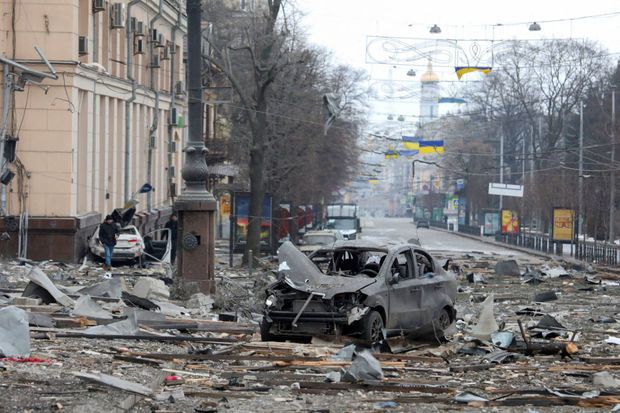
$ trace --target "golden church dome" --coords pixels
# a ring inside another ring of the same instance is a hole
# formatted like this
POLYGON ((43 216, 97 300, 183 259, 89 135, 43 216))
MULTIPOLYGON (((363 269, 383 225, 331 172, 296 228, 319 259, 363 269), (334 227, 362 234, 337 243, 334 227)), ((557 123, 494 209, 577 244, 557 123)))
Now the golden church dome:
POLYGON ((420 81, 423 82, 438 82, 439 78, 437 74, 432 70, 432 64, 430 60, 429 61, 427 67, 427 71, 420 77, 420 81))

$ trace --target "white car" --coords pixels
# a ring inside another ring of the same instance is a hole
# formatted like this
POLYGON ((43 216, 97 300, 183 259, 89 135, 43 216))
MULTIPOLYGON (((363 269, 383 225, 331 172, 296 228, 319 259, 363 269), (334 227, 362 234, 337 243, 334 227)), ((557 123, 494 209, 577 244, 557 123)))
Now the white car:
MULTIPOLYGON (((120 228, 117 242, 113 250, 112 261, 117 262, 123 261, 136 263, 144 261, 151 261, 170 264, 171 242, 170 229, 159 229, 142 236, 137 228, 133 225, 126 225, 130 221, 135 211, 127 210, 116 210, 112 215, 119 226, 126 224, 120 228)), ((89 249, 92 255, 101 259, 105 257, 103 245, 99 238, 99 224, 89 240, 89 249)))

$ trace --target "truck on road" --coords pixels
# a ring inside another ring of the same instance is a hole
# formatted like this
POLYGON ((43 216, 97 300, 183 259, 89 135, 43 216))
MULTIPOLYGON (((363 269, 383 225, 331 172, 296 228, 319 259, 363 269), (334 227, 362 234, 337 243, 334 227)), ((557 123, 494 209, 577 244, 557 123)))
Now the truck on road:
POLYGON ((360 238, 360 235, 362 231, 359 218, 357 215, 357 204, 331 204, 326 206, 327 212, 326 217, 327 221, 327 225, 326 229, 338 230, 342 235, 345 240, 352 240, 360 238))

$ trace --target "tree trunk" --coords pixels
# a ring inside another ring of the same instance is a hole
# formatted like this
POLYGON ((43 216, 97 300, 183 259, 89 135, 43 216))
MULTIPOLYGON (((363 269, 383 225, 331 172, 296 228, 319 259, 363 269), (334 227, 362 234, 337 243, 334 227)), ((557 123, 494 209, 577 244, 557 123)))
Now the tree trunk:
POLYGON ((265 95, 259 96, 257 104, 256 123, 253 132, 253 143, 250 152, 250 169, 249 173, 250 183, 250 195, 249 218, 246 257, 248 256, 248 251, 252 250, 254 257, 260 257, 261 241, 261 222, 263 201, 265 194, 264 167, 265 145, 264 146, 267 125, 266 116, 266 106, 265 95))

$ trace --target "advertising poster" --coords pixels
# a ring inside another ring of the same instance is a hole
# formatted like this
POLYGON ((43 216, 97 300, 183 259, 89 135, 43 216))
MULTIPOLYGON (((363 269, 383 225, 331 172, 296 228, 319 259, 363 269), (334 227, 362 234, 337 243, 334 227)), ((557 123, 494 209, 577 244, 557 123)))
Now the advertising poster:
POLYGON ((499 217, 499 213, 495 212, 485 212, 484 215, 484 230, 483 235, 493 235, 498 232, 499 232, 500 228, 499 217))
POLYGON ((553 208, 553 215, 552 240, 558 242, 570 242, 574 239, 575 212, 573 209, 561 208, 553 208))
POLYGON ((504 234, 517 234, 519 231, 519 219, 517 211, 505 210, 501 210, 501 232, 504 234))
MULTIPOLYGON (((241 193, 235 193, 234 204, 235 221, 234 232, 234 239, 236 244, 244 244, 247 240, 247 235, 249 220, 249 216, 250 194, 243 192, 241 193)), ((261 244, 268 247, 269 245, 272 220, 272 199, 270 195, 266 195, 263 200, 262 212, 262 216, 257 218, 261 220, 261 244)))
POLYGON ((461 225, 465 225, 466 219, 466 199, 464 198, 459 200, 458 215, 458 224, 461 225))

